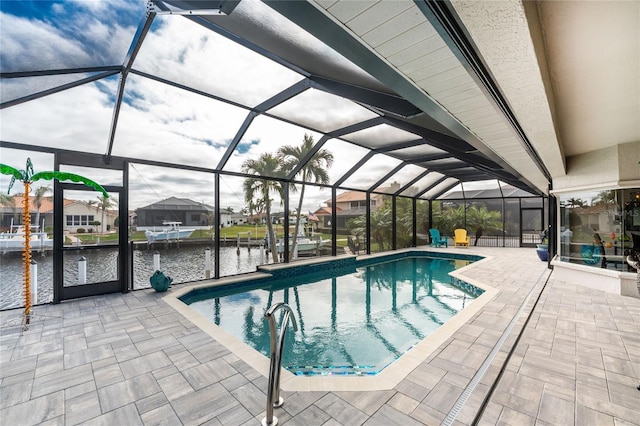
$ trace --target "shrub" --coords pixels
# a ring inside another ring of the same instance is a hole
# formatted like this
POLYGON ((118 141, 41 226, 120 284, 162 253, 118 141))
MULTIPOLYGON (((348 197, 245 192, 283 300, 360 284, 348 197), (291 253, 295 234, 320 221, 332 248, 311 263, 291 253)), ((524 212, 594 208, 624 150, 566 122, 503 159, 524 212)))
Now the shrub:
POLYGON ((78 228, 76 232, 79 234, 84 233, 87 231, 83 228, 78 228))

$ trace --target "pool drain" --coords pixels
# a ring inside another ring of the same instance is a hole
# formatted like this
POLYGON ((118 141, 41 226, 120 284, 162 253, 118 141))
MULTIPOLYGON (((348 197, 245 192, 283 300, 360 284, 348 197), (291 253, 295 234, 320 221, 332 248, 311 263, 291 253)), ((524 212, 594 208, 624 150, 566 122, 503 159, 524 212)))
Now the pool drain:
MULTIPOLYGON (((451 426, 459 413, 490 366, 493 360, 498 353, 514 327, 528 303, 535 289, 548 271, 546 269, 531 289, 521 304, 519 309, 512 319, 496 344, 481 366, 457 400, 441 424, 444 426, 451 426)), ((505 360, 502 368, 492 387, 489 391, 474 420, 473 424, 476 424, 480 417, 496 384, 499 380, 503 371, 518 343, 520 336, 524 330, 550 277, 550 272, 546 278, 538 297, 531 310, 519 334, 505 360)))

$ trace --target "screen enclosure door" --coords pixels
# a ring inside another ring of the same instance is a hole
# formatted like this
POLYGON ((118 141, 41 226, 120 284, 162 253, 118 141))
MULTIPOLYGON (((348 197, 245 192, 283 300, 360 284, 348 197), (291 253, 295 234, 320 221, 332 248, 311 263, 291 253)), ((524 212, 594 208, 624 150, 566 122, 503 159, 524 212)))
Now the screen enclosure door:
POLYGON ((122 187, 104 187, 110 197, 104 197, 102 193, 89 189, 83 185, 61 184, 62 208, 62 232, 58 232, 54 241, 56 258, 54 274, 57 278, 55 285, 60 299, 56 301, 54 293, 54 302, 68 299, 127 291, 128 228, 127 215, 122 213, 123 207, 122 202, 126 203, 123 197, 124 191, 122 187))
POLYGON ((521 208, 521 224, 520 247, 533 247, 542 242, 540 235, 543 229, 544 220, 543 219, 543 208, 521 208))

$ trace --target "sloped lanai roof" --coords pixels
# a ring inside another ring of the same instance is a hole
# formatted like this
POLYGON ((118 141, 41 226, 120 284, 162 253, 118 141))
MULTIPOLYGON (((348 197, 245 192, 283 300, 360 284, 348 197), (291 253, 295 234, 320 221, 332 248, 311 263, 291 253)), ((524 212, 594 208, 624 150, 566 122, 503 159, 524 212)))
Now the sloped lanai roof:
MULTIPOLYGON (((518 159, 530 172, 525 176, 509 159, 486 147, 476 133, 483 126, 510 123, 484 88, 458 74, 465 64, 456 58, 447 36, 441 34, 432 16, 409 1, 352 3, 365 16, 377 16, 386 12, 409 19, 397 20, 408 36, 422 31, 423 58, 414 51, 407 51, 406 67, 414 60, 455 65, 455 70, 419 65, 423 87, 407 90, 405 78, 373 56, 360 38, 380 37, 379 44, 396 50, 411 40, 389 38, 382 30, 371 27, 372 35, 356 37, 333 24, 322 30, 312 18, 328 25, 327 17, 339 9, 317 9, 309 15, 311 2, 264 2, 245 0, 239 2, 205 1, 100 2, 57 5, 43 1, 29 7, 13 2, 3 2, 3 46, 18 46, 25 37, 33 42, 21 49, 2 49, 2 146, 13 149, 79 150, 108 158, 125 157, 142 163, 169 164, 240 174, 242 161, 276 149, 277 139, 297 143, 306 132, 315 137, 314 152, 326 148, 340 154, 329 185, 367 192, 396 180, 401 186, 396 194, 428 199, 436 197, 461 181, 500 180, 531 192, 544 193, 548 182, 544 167, 523 141, 525 156, 518 159), (460 111, 452 104, 447 111, 431 97, 438 93, 465 93, 474 83, 481 93, 473 102, 460 98, 460 111), (34 111, 43 111, 58 126, 53 129, 31 120, 34 111), (99 22, 103 35, 97 38, 91 27, 84 30, 68 23, 99 22), (79 122, 89 122, 93 127, 86 131, 79 122), (426 85, 429 79, 440 82, 435 86, 426 85), (52 32, 57 38, 39 37, 52 32)), ((507 138, 518 140, 517 128, 508 127, 507 138)), ((285 179, 293 181, 308 157, 285 179)))

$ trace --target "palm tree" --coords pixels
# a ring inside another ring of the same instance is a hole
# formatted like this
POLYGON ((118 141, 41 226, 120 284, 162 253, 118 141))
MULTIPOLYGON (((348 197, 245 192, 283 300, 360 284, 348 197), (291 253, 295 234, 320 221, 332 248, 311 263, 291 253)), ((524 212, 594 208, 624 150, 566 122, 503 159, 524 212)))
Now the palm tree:
MULTIPOLYGON (((299 171, 296 176, 299 176, 302 182, 298 204, 296 211, 296 221, 292 248, 289 256, 292 257, 297 245, 297 235, 298 235, 306 182, 310 182, 320 184, 329 184, 330 181, 327 169, 331 167, 333 163, 333 154, 329 151, 325 149, 320 149, 314 155, 299 171)), ((286 175, 301 163, 312 149, 315 144, 313 136, 305 134, 301 145, 297 146, 285 145, 278 150, 278 154, 283 157, 283 169, 286 175)))
MULTIPOLYGON (((261 200, 252 200, 248 203, 248 207, 246 208, 249 216, 255 216, 258 218, 260 218, 264 210, 264 204, 263 200, 259 199, 261 200)), ((254 222, 259 221, 259 219, 254 218, 254 222)))
POLYGON ((396 203, 396 248, 403 248, 410 247, 412 243, 413 231, 413 212, 412 203, 409 198, 402 197, 398 197, 396 203))
POLYGON ((265 176, 282 177, 282 163, 279 158, 269 153, 264 153, 257 159, 247 159, 242 165, 242 171, 256 176, 248 177, 243 181, 243 189, 245 196, 245 201, 249 206, 263 205, 266 214, 269 243, 269 247, 272 251, 274 263, 278 263, 278 253, 275 235, 271 218, 271 202, 270 193, 275 192, 279 194, 281 201, 283 196, 283 185, 278 181, 272 180, 265 178, 265 176), (253 202, 256 197, 257 201, 253 202))
POLYGON ((579 198, 570 198, 570 199, 566 201, 567 206, 570 208, 580 207, 584 207, 586 205, 585 201, 579 198))
POLYGON ((4 207, 11 207, 11 208, 13 212, 13 217, 14 219, 17 214, 17 209, 15 197, 11 195, 1 194, 0 195, 0 205, 4 207))
POLYGON ((361 241, 363 241, 366 237, 366 216, 362 215, 348 220, 346 224, 348 230, 350 235, 354 235, 356 237, 352 247, 351 243, 352 241, 350 236, 348 239, 349 243, 349 247, 355 255, 356 250, 360 250, 359 246, 361 241))
POLYGON ((616 190, 606 190, 597 194, 593 201, 593 205, 608 205, 616 203, 616 190))
MULTIPOLYGON (((370 235, 369 239, 374 243, 378 244, 378 251, 384 251, 385 242, 391 242, 391 225, 392 221, 391 212, 391 206, 387 203, 383 203, 383 205, 370 213, 370 235)), ((348 219, 347 226, 351 234, 355 235, 358 240, 366 235, 366 214, 349 220, 348 219)))
POLYGON ((9 193, 16 180, 20 180, 24 185, 23 212, 24 239, 22 255, 23 259, 23 289, 25 297, 25 304, 24 319, 25 329, 27 328, 31 318, 31 276, 30 272, 31 264, 31 233, 30 206, 29 195, 32 183, 40 179, 51 180, 70 181, 84 184, 103 193, 105 198, 109 196, 101 185, 87 178, 71 173, 56 171, 49 171, 34 173, 33 166, 30 158, 27 158, 25 170, 19 170, 4 164, 0 164, 0 173, 12 176, 7 193, 9 193))
POLYGON ((614 206, 613 211, 615 212, 616 208, 615 206, 616 202, 616 190, 606 190, 597 194, 596 197, 592 201, 592 205, 604 205, 607 218, 608 227, 610 230, 613 229, 613 225, 614 217, 615 213, 612 214, 610 211, 610 206, 614 206))
POLYGON ((476 207, 478 206, 473 206, 467 210, 467 223, 469 228, 476 228, 476 236, 474 246, 477 246, 478 241, 485 231, 496 231, 502 228, 501 212, 493 210, 488 210, 486 206, 476 207))
MULTIPOLYGON (((45 194, 51 190, 51 186, 41 186, 35 191, 34 196, 34 203, 36 207, 37 211, 36 218, 36 225, 40 225, 40 210, 42 205, 43 199, 45 194)), ((46 230, 42 229, 41 231, 42 233, 46 230)))
POLYGON ((448 206, 433 212, 434 219, 434 227, 440 230, 442 235, 452 235, 455 229, 464 227, 465 207, 462 205, 456 208, 448 206))
POLYGON ((391 243, 392 210, 390 203, 384 203, 381 207, 371 212, 370 217, 371 240, 378 245, 378 251, 380 252, 385 250, 385 242, 391 243))
MULTIPOLYGON (((429 202, 425 200, 418 200, 416 204, 416 228, 417 236, 421 244, 423 240, 424 241, 428 242, 429 234, 429 228, 434 227, 429 221, 429 202)), ((433 201, 433 207, 437 209, 439 206, 440 201, 433 201)))
POLYGON ((102 216, 101 217, 101 233, 104 233, 104 220, 105 210, 110 208, 117 204, 117 202, 116 201, 109 198, 108 194, 106 194, 102 196, 97 196, 98 199, 97 206, 101 211, 102 216))

